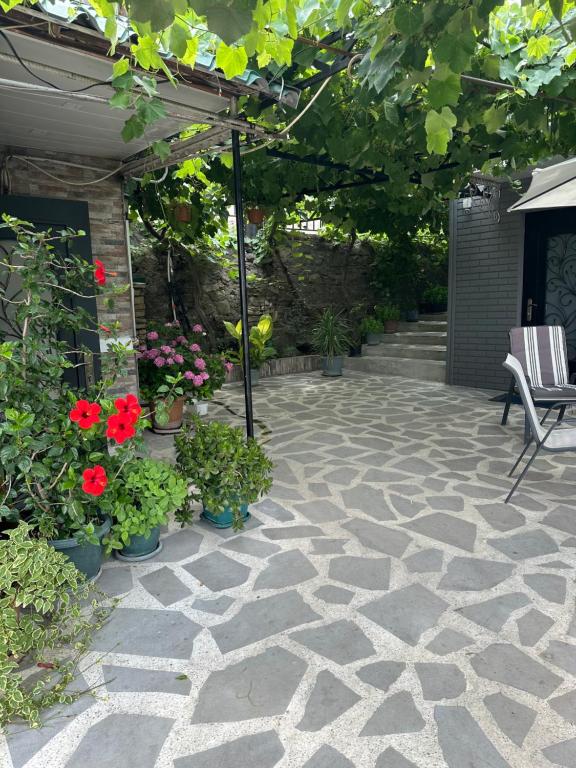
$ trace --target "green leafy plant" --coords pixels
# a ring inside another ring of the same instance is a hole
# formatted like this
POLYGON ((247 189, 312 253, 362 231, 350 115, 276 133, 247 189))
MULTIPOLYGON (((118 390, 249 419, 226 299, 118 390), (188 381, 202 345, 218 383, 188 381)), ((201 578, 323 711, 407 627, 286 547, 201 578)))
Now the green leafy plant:
POLYGON ((375 306, 375 313, 378 320, 383 324, 392 321, 392 322, 400 320, 401 314, 400 308, 393 304, 383 304, 375 306))
POLYGON ((137 437, 146 423, 136 397, 132 395, 112 400, 107 394, 126 369, 126 361, 133 351, 116 340, 116 326, 99 328, 90 312, 82 304, 100 295, 105 302, 124 289, 108 286, 105 266, 100 262, 91 265, 73 254, 75 240, 84 233, 67 230, 58 233, 37 231, 28 223, 6 218, 4 226, 15 236, 14 246, 0 262, 0 389, 0 521, 22 518, 33 524, 41 535, 50 538, 86 537, 97 543, 93 532, 102 519, 111 492, 105 493, 108 476, 113 476, 138 447, 137 437), (102 357, 104 375, 101 381, 79 394, 66 380, 66 375, 92 357, 92 351, 84 345, 68 340, 80 338, 82 333, 106 336, 107 352, 102 357), (116 441, 117 450, 113 453, 107 451, 107 438, 116 441))
POLYGON ((56 704, 68 704, 82 692, 70 692, 68 687, 76 675, 76 668, 80 655, 87 650, 91 634, 103 620, 106 611, 94 603, 92 614, 82 609, 91 591, 81 575, 65 555, 55 550, 44 541, 31 537, 32 530, 26 523, 20 523, 17 527, 7 532, 7 538, 0 540, 0 727, 17 718, 26 720, 31 726, 39 726, 42 710, 56 704))
POLYGON ((364 318, 361 324, 361 329, 364 334, 379 334, 383 332, 383 323, 377 318, 373 316, 369 316, 364 318))
POLYGON ((115 503, 112 510, 113 522, 109 533, 103 542, 107 550, 120 549, 129 544, 131 537, 136 536, 148 537, 153 528, 165 524, 169 515, 182 507, 188 495, 187 483, 178 471, 166 462, 149 458, 136 459, 125 465, 115 482, 117 486, 115 503))
POLYGON ((435 286, 430 286, 423 292, 422 301, 424 305, 430 305, 444 309, 446 308, 448 300, 448 288, 443 285, 433 285, 435 286))
MULTIPOLYGON (((262 315, 259 320, 258 324, 249 329, 249 340, 250 362, 251 368, 258 369, 267 360, 276 356, 276 351, 269 343, 272 337, 273 331, 273 321, 271 315, 262 315)), ((232 361, 243 365, 242 344, 242 322, 241 320, 235 325, 229 322, 224 322, 225 327, 229 334, 235 339, 239 346, 239 349, 229 354, 229 357, 232 361)))
MULTIPOLYGON (((231 509, 235 528, 242 527, 241 505, 255 502, 261 495, 268 492, 271 486, 273 465, 258 442, 253 438, 246 438, 242 429, 218 422, 204 423, 198 417, 175 439, 177 454, 177 463, 180 471, 194 487, 189 498, 202 502, 205 508, 215 515, 221 514, 227 509, 231 509)), ((191 510, 189 506, 181 518, 188 521, 191 516, 191 510)))
POLYGON ((320 318, 312 330, 312 343, 316 352, 327 358, 332 358, 340 356, 347 352, 350 345, 350 329, 348 323, 342 319, 341 315, 334 312, 331 308, 325 309, 320 318))

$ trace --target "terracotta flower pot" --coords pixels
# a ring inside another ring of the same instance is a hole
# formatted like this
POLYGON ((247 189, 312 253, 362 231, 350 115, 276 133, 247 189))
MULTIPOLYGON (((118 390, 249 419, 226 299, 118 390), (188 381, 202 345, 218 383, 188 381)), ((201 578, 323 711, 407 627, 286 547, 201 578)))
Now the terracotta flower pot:
POLYGON ((259 208, 247 209, 247 217, 249 222, 256 225, 259 225, 263 223, 265 219, 265 212, 259 208))
POLYGON ((179 397, 174 402, 168 412, 168 422, 161 424, 156 420, 156 411, 155 407, 152 416, 152 431, 158 434, 173 434, 179 432, 182 426, 183 420, 183 414, 185 401, 185 397, 179 397))
POLYGON ((384 324, 385 333, 389 334, 394 333, 398 331, 399 324, 397 320, 387 320, 384 324))
POLYGON ((192 213, 191 206, 187 203, 179 203, 174 206, 174 216, 176 221, 184 223, 189 223, 192 217, 192 213))

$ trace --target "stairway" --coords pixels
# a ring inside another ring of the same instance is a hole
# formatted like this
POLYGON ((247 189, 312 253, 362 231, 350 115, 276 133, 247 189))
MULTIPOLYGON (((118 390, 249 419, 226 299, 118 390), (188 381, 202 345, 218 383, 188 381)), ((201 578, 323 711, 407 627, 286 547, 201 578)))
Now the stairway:
POLYGON ((385 334, 381 344, 374 346, 363 345, 362 357, 345 359, 345 365, 348 369, 378 374, 402 376, 408 378, 441 382, 445 381, 446 369, 447 318, 446 313, 421 315, 418 322, 400 324, 398 333, 385 334))

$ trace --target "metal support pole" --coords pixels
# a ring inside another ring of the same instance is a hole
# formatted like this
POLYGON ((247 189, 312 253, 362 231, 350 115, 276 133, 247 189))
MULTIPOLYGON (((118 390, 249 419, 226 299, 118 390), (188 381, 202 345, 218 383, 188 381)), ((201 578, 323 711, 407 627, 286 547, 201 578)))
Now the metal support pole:
POLYGON ((246 431, 247 437, 254 437, 251 372, 250 365, 247 283, 245 253, 245 238, 243 213, 240 138, 238 130, 232 130, 232 144, 234 187, 234 202, 236 222, 240 298, 240 303, 242 327, 242 350, 245 403, 246 431))

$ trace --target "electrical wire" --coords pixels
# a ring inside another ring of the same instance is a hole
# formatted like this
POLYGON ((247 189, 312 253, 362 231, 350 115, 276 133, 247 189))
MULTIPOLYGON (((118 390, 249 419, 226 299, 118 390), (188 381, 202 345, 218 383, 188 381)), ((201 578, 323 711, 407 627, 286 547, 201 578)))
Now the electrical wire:
POLYGON ((241 154, 244 155, 257 151, 266 147, 278 140, 282 136, 290 131, 293 126, 297 124, 302 117, 303 117, 330 82, 333 77, 328 77, 318 90, 298 115, 283 129, 278 132, 276 136, 255 147, 243 150, 241 154))
MULTIPOLYGON (((17 51, 9 37, 0 28, 0 35, 5 41, 9 47, 12 53, 24 70, 31 76, 38 81, 56 90, 66 93, 82 93, 96 87, 106 86, 113 87, 111 80, 102 80, 93 82, 78 89, 70 90, 62 87, 44 78, 33 71, 22 58, 17 51)), ((157 84, 161 84, 169 82, 169 78, 165 77, 157 80, 157 84)))
MULTIPOLYGON (((117 173, 122 169, 122 165, 119 166, 105 175, 94 180, 77 182, 64 179, 53 174, 43 168, 25 156, 13 155, 9 157, 11 159, 22 160, 41 173, 60 183, 71 186, 88 186, 103 182, 117 173)), ((68 163, 66 164, 85 169, 90 169, 85 166, 68 163)), ((50 162, 50 157, 46 159, 50 162)))
POLYGON ((98 86, 107 85, 111 85, 110 81, 98 81, 73 91, 69 91, 45 79, 33 71, 20 56, 9 37, 0 28, 0 37, 2 37, 9 47, 12 53, 24 70, 35 79, 50 87, 60 91, 64 91, 72 93, 78 93, 86 91, 98 86))

